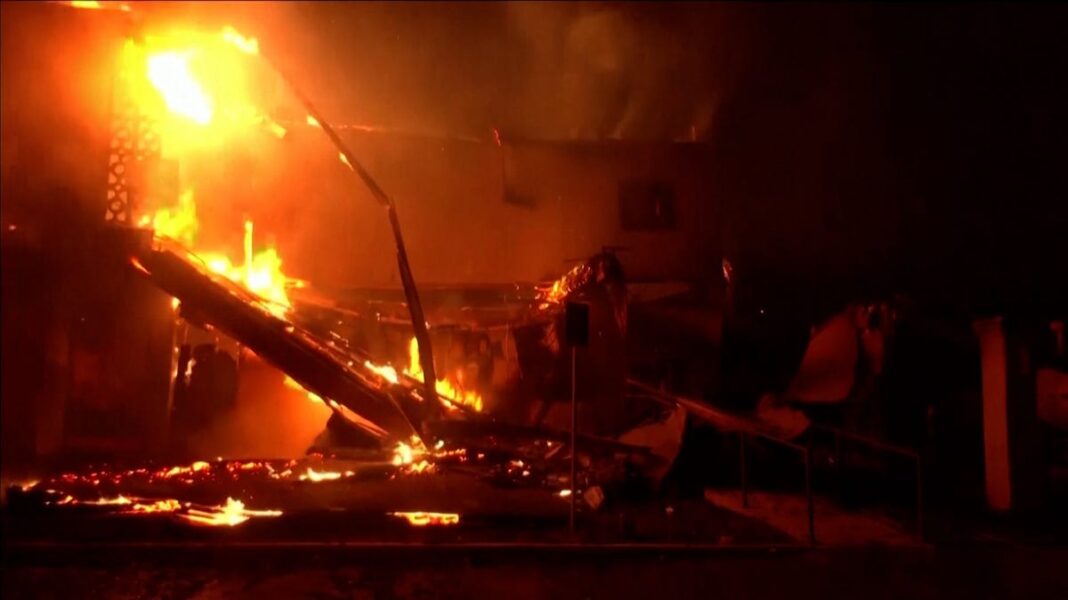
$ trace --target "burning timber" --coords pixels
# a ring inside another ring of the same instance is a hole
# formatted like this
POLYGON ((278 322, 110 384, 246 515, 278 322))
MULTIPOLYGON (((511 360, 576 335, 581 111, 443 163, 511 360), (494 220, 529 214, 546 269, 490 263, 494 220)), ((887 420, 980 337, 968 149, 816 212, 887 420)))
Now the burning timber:
POLYGON ((183 317, 216 328, 240 342, 264 359, 277 365, 307 390, 325 399, 335 412, 342 413, 346 421, 360 429, 370 441, 387 448, 420 436, 409 414, 416 414, 421 400, 410 390, 390 385, 383 375, 366 366, 363 359, 333 348, 297 326, 274 315, 254 296, 197 266, 195 257, 184 258, 176 247, 157 246, 139 252, 131 258, 132 264, 150 277, 154 284, 180 300, 183 317))
MULTIPOLYGON (((261 357, 277 366, 305 389, 323 399, 335 412, 331 427, 356 428, 366 436, 367 444, 353 443, 348 435, 346 446, 366 446, 389 450, 400 444, 423 444, 421 437, 428 434, 437 439, 462 438, 469 447, 477 446, 477 439, 513 440, 511 451, 516 451, 515 446, 542 440, 564 441, 567 437, 562 429, 546 429, 541 421, 527 425, 501 422, 490 415, 479 414, 456 404, 450 404, 452 419, 428 418, 418 382, 410 376, 399 376, 389 368, 378 367, 359 351, 319 337, 292 321, 280 318, 252 294, 198 266, 195 256, 157 241, 154 247, 138 251, 131 259, 133 265, 149 276, 155 285, 180 300, 182 317, 219 330, 240 342, 261 357)), ((645 449, 590 435, 580 435, 578 441, 580 452, 603 456, 624 455, 643 461, 648 454, 645 449)), ((536 308, 543 322, 554 328, 557 314, 543 303, 536 308)), ((597 260, 582 264, 582 272, 597 273, 603 270, 587 266, 601 264, 597 260)), ((586 290, 594 281, 591 276, 574 290, 586 290)), ((559 305, 566 296, 561 294, 548 301, 559 305)), ((323 447, 318 449, 328 451, 340 448, 323 447)))

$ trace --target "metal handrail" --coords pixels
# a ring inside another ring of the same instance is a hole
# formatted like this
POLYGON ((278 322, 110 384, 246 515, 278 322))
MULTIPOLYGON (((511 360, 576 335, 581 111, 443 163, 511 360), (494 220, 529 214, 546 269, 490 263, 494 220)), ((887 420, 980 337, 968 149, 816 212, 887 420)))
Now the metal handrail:
POLYGON ((873 449, 905 457, 915 462, 916 476, 916 505, 917 517, 916 530, 918 539, 923 542, 925 531, 923 473, 923 456, 915 449, 895 445, 873 437, 827 425, 812 423, 805 435, 805 443, 801 444, 775 435, 762 427, 760 421, 717 408, 696 400, 677 395, 642 382, 628 378, 627 383, 658 401, 677 404, 699 418, 726 429, 738 431, 739 437, 739 463, 741 500, 743 508, 748 508, 748 467, 745 450, 747 438, 754 437, 764 439, 800 453, 804 461, 805 475, 805 490, 808 513, 810 543, 816 544, 815 525, 815 511, 812 487, 812 469, 813 431, 823 431, 834 435, 835 462, 841 487, 841 440, 845 439, 863 444, 873 449))

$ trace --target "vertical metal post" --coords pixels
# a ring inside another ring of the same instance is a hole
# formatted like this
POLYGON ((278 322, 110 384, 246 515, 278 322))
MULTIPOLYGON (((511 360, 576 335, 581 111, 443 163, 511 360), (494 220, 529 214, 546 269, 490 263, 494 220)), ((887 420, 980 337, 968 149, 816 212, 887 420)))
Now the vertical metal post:
POLYGON ((576 515, 578 487, 577 482, 577 421, 578 417, 576 387, 576 365, 577 347, 572 345, 571 352, 571 465, 570 482, 571 486, 569 520, 569 528, 573 535, 576 529, 576 515))
POLYGON ((812 453, 811 440, 810 438, 804 451, 805 471, 805 489, 807 504, 808 519, 810 543, 816 545, 814 500, 812 486, 812 453))
POLYGON ((739 436, 740 477, 741 504, 743 508, 748 508, 748 489, 746 451, 745 453, 746 442, 746 436, 744 431, 740 431, 739 436))

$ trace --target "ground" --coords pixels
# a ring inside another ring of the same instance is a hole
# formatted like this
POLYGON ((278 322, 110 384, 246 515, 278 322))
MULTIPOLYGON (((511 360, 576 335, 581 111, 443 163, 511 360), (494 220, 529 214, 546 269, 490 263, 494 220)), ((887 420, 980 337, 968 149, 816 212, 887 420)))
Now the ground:
POLYGON ((1068 559, 1063 550, 981 545, 955 548, 894 550, 872 546, 799 550, 734 550, 710 552, 650 552, 628 553, 606 549, 522 551, 409 551, 402 553, 344 553, 295 548, 269 559, 229 551, 223 565, 209 551, 192 564, 183 561, 168 565, 153 561, 101 567, 7 565, 2 589, 6 598, 73 598, 77 597, 206 599, 225 598, 501 598, 629 598, 638 597, 760 599, 771 598, 909 598, 915 600, 931 598, 1068 598, 1068 583, 1063 568, 1068 559))

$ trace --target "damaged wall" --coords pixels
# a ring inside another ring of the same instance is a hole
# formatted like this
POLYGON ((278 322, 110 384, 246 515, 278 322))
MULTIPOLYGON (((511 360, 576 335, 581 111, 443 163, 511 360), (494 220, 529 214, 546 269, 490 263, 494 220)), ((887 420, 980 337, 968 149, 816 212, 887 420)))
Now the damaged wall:
MULTIPOLYGON (((708 148, 700 145, 606 144, 483 144, 374 134, 350 135, 354 150, 397 203, 414 273, 422 284, 463 284, 527 282, 558 276, 576 259, 583 259, 607 246, 626 247, 621 256, 629 278, 706 279, 718 271, 718 244, 711 184, 707 176, 708 148), (620 185, 632 180, 662 183, 670 189, 675 212, 673 229, 650 231, 624 231, 620 211, 620 185)), ((321 285, 388 287, 399 285, 385 214, 328 156, 322 193, 298 210, 289 230, 294 236, 278 237, 284 252, 290 244, 294 271, 321 285)))

